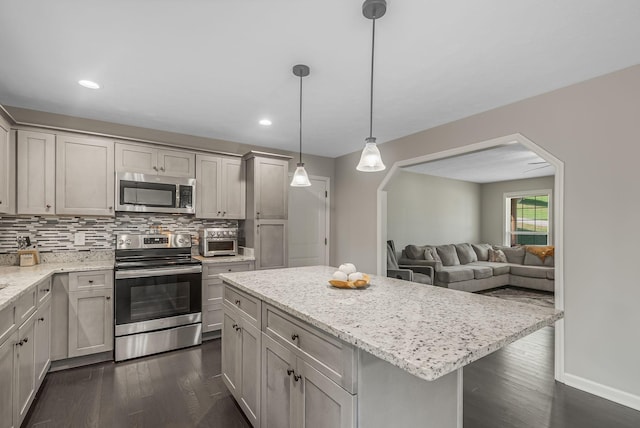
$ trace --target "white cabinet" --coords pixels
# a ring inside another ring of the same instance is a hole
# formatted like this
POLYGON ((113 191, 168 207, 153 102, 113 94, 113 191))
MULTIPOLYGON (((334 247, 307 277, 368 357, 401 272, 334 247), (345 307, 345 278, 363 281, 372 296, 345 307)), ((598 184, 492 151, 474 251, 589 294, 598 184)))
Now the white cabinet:
POLYGON ((17 214, 55 215, 55 155, 55 136, 51 134, 19 130, 17 134, 17 189, 17 214))
MULTIPOLYGON (((17 331, 12 331, 14 332, 5 339, 4 342, 0 341, 0 428, 13 428, 19 426, 16 419, 15 380, 15 376, 17 372, 16 367, 17 360, 16 356, 17 352, 15 349, 18 342, 18 335, 17 331)), ((13 306, 10 311, 14 311, 13 306)))
POLYGON ((196 159, 196 218, 218 218, 245 219, 246 183, 242 159, 197 154, 196 159))
POLYGON ((223 380, 254 427, 260 427, 260 404, 261 390, 260 386, 261 348, 262 335, 260 329, 260 301, 237 290, 230 290, 225 286, 224 311, 224 317, 222 335, 222 368, 223 380), (234 303, 230 304, 231 299, 234 303))
POLYGON ((145 174, 193 178, 195 175, 195 154, 187 151, 166 149, 148 145, 138 144, 122 143, 118 142, 115 146, 115 169, 120 172, 135 172, 145 174))
POLYGON ((36 390, 36 339, 35 334, 36 312, 26 322, 18 328, 18 340, 16 348, 16 381, 15 398, 17 401, 17 427, 21 424, 24 419, 35 396, 36 390))
POLYGON ((289 157, 251 152, 245 156, 246 162, 247 190, 247 205, 245 226, 246 246, 254 249, 256 260, 256 269, 286 268, 288 262, 287 243, 288 189, 288 163, 289 157))
POLYGON ((36 385, 36 392, 40 386, 49 369, 51 362, 51 299, 49 296, 38 308, 36 313, 35 336, 35 363, 36 385))
POLYGON ((15 141, 12 137, 9 125, 0 115, 0 213, 11 214, 15 213, 15 162, 16 158, 15 147, 15 141))
POLYGON ((69 274, 68 357, 75 357, 109 351, 113 349, 114 334, 113 329, 113 271, 73 272, 69 274))
POLYGON ((221 330, 223 322, 223 307, 222 303, 223 297, 223 284, 218 274, 225 272, 239 272, 243 271, 254 270, 254 264, 252 260, 245 262, 223 263, 203 263, 202 280, 202 299, 203 333, 207 333, 221 330))
POLYGON ((57 135, 56 140, 56 213, 67 215, 81 215, 114 216, 114 143, 108 140, 84 138, 62 135, 57 135))

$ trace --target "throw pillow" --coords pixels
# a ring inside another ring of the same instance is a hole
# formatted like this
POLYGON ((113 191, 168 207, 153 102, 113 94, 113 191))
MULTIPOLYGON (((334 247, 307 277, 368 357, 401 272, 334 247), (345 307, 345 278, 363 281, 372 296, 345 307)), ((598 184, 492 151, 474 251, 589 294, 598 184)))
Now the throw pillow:
POLYGON ((495 249, 489 249, 488 252, 488 261, 492 262, 505 263, 507 262, 507 258, 503 250, 495 249))
POLYGON ((442 262, 441 258, 439 256, 435 247, 430 246, 426 246, 425 250, 424 251, 424 259, 427 260, 431 261, 442 262))
POLYGON ((444 245, 436 246, 437 253, 442 261, 443 266, 453 266, 460 265, 460 261, 457 254, 455 247, 452 243, 448 245, 444 245))
POLYGON ((509 246, 494 246, 494 250, 502 250, 504 253, 509 263, 518 264, 522 265, 524 260, 525 254, 525 248, 521 246, 507 247, 509 246))
POLYGON ((416 260, 424 259, 424 249, 423 247, 419 247, 415 245, 407 245, 405 248, 405 252, 408 258, 416 260))
POLYGON ((457 244, 455 246, 458 257, 461 264, 466 264, 478 261, 478 258, 475 252, 469 243, 463 243, 457 244))
POLYGON ((476 254, 479 261, 488 261, 489 259, 489 249, 493 249, 492 248, 490 244, 471 244, 472 247, 476 254))

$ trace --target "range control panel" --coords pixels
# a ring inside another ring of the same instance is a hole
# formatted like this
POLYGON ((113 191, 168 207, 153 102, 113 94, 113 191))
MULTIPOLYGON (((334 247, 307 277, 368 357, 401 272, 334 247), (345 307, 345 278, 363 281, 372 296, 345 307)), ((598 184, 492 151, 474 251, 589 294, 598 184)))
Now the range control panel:
POLYGON ((173 248, 178 248, 191 247, 192 243, 190 234, 171 234, 166 234, 151 235, 147 234, 128 234, 116 235, 116 250, 133 249, 173 248))

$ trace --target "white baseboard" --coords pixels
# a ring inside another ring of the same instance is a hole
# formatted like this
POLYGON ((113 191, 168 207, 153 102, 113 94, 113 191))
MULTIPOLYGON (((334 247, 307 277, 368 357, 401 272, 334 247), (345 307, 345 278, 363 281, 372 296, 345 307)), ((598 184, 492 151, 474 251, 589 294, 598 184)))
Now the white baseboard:
POLYGON ((640 396, 635 395, 607 386, 583 378, 578 376, 566 373, 564 375, 564 383, 567 385, 606 399, 631 408, 640 411, 640 396))

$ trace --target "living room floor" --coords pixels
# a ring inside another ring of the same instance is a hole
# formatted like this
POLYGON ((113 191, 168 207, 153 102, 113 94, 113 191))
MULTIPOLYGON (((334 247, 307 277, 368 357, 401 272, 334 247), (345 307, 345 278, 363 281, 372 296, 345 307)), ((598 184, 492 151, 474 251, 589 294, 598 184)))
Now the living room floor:
POLYGON ((479 294, 525 303, 537 305, 551 308, 555 307, 554 293, 550 292, 510 286, 476 292, 479 294))
MULTIPOLYGON (((22 427, 158 427, 199 427, 250 428, 249 424, 221 380, 221 340, 215 339, 200 346, 118 363, 108 362, 49 374, 22 427)), ((636 428, 640 426, 640 412, 557 383, 553 380, 553 328, 547 327, 471 364, 464 369, 464 428, 636 428)))

